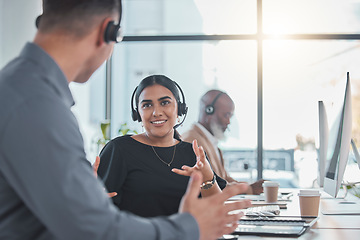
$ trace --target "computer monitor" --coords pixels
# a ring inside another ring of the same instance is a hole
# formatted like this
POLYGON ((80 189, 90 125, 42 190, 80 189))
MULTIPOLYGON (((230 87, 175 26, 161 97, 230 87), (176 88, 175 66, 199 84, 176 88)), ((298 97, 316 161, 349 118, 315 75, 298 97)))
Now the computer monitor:
POLYGON ((328 148, 326 160, 329 162, 325 175, 324 182, 324 191, 333 197, 336 198, 338 192, 342 182, 344 173, 348 160, 350 144, 351 144, 352 118, 351 89, 350 82, 349 73, 347 73, 347 78, 344 97, 343 102, 336 119, 332 125, 329 133, 328 140, 328 148))
POLYGON ((323 101, 319 101, 318 103, 319 119, 319 139, 318 160, 318 167, 317 182, 319 186, 319 187, 323 187, 326 167, 326 161, 328 146, 328 141, 329 131, 327 115, 325 106, 324 105, 323 101))

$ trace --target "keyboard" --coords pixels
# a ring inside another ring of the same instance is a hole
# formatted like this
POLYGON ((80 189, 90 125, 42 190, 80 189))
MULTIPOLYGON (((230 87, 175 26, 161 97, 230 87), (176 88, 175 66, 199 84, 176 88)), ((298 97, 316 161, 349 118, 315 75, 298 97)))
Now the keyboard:
POLYGON ((283 219, 280 217, 275 216, 272 218, 268 218, 258 217, 260 218, 244 217, 238 221, 238 225, 236 229, 231 235, 248 235, 269 236, 278 236, 297 237, 303 234, 307 228, 311 227, 305 220, 299 219, 295 219, 287 218, 283 219))
POLYGON ((268 217, 275 216, 280 214, 280 207, 277 205, 265 205, 263 206, 259 206, 247 208, 244 212, 246 216, 251 217, 268 217))

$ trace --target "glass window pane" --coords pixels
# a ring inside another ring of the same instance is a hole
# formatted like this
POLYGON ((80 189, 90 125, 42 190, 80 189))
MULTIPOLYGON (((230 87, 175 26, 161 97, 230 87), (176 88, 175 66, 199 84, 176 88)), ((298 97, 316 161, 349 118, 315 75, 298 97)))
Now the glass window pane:
POLYGON ((123 1, 124 11, 124 16, 122 25, 124 30, 124 35, 168 35, 191 34, 229 34, 252 33, 256 33, 256 0, 226 0, 228 1, 217 0, 128 0, 123 1))
POLYGON ((75 104, 71 109, 76 117, 79 123, 79 127, 83 137, 85 151, 87 155, 87 159, 91 162, 95 162, 95 158, 98 154, 100 149, 97 142, 102 136, 100 125, 105 119, 105 64, 103 64, 92 76, 87 82, 82 84, 74 83, 70 83, 70 88, 74 98, 75 104))
MULTIPOLYGON (((113 104, 112 122, 113 126, 113 136, 117 136, 117 130, 121 124, 126 122, 130 128, 142 132, 141 124, 131 120, 130 100, 133 90, 143 78, 151 74, 164 74, 177 82, 183 90, 189 110, 183 126, 179 127, 180 134, 190 128, 191 124, 197 121, 200 97, 207 91, 214 88, 227 92, 235 102, 235 113, 231 121, 226 141, 221 142, 221 148, 225 151, 235 150, 240 151, 245 150, 255 152, 257 141, 257 105, 256 56, 256 41, 215 41, 213 42, 168 42, 124 43, 117 46, 114 53, 113 71, 115 77, 112 90, 113 104)), ((239 157, 228 159, 231 163, 227 163, 226 167, 233 167, 228 171, 233 172, 235 178, 241 178, 239 172, 244 171, 243 163, 239 169, 239 157)), ((251 159, 251 168, 256 169, 256 153, 251 159)), ((257 173, 255 169, 252 178, 256 179, 257 173)))
MULTIPOLYGON (((264 80, 263 84, 264 94, 264 106, 263 110, 264 122, 264 150, 271 150, 294 149, 295 170, 301 187, 311 187, 317 175, 317 154, 319 130, 318 101, 324 101, 327 111, 329 127, 333 123, 339 106, 343 100, 346 80, 346 73, 350 71, 350 76, 352 88, 353 120, 353 137, 358 138, 360 134, 360 127, 359 123, 360 115, 360 102, 359 98, 360 84, 360 71, 358 64, 360 57, 359 41, 313 41, 269 40, 264 42, 264 80)), ((355 176, 345 175, 345 180, 350 178, 355 176)))
POLYGON ((359 13, 360 9, 360 0, 354 0, 345 1, 339 0, 294 0, 290 1, 286 0, 263 0, 263 23, 264 33, 273 34, 318 33, 358 33, 360 30, 360 17, 359 13))

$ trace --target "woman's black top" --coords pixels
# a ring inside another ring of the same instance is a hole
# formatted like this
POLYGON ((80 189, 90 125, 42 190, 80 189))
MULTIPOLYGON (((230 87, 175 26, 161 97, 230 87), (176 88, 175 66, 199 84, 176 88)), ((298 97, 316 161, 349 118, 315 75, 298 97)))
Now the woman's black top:
MULTIPOLYGON (((144 144, 133 139, 129 134, 112 140, 104 147, 100 154, 100 164, 98 170, 98 176, 103 180, 108 192, 116 192, 119 194, 112 199, 115 205, 121 210, 126 210, 143 217, 151 217, 165 215, 170 215, 178 212, 180 201, 186 190, 189 177, 176 174, 171 171, 172 167, 180 169, 183 165, 193 166, 196 162, 196 157, 190 143, 180 141, 176 146, 174 159, 170 166, 161 161, 158 156, 167 163, 171 162, 174 151, 174 146, 168 147, 154 147, 154 151, 150 145, 144 144)), ((216 175, 217 182, 221 189, 225 188, 227 182, 216 175)))

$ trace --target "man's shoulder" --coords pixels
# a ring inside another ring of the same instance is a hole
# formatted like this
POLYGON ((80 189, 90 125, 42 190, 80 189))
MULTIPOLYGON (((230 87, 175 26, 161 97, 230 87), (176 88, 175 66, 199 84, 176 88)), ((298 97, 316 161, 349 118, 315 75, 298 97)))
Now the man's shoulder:
MULTIPOLYGON (((21 96, 23 96, 32 91, 41 87, 43 85, 37 83, 41 82, 40 78, 42 77, 42 71, 36 63, 24 57, 19 56, 15 58, 7 64, 4 68, 0 70, 0 92, 3 93, 10 90, 18 92, 22 91, 21 96)), ((38 91, 41 92, 41 90, 38 91)))
MULTIPOLYGON (((17 113, 18 117, 21 112, 20 107, 27 108, 34 102, 34 98, 30 97, 36 93, 41 94, 45 94, 46 92, 34 87, 34 83, 30 80, 35 77, 29 70, 31 68, 28 63, 21 58, 17 57, 6 65, 0 72, 0 109, 2 109, 2 118, 0 118, 0 131, 1 133, 1 128, 5 126, 10 119, 11 121, 10 117, 13 113, 17 113)), ((37 103, 32 105, 37 106, 37 103)), ((16 120, 20 118, 15 118, 16 120)))
POLYGON ((181 139, 186 142, 190 142, 191 143, 195 138, 198 133, 197 134, 196 123, 193 123, 190 128, 181 134, 181 139))
POLYGON ((50 85, 51 84, 44 84, 45 81, 41 71, 36 64, 26 59, 20 57, 15 59, 5 66, 0 72, 0 106, 2 102, 7 106, 12 109, 17 106, 25 102, 29 103, 32 101, 41 101, 45 99, 51 99, 55 97, 54 91, 50 85))
POLYGON ((197 125, 195 122, 188 130, 181 134, 181 137, 183 141, 187 142, 191 142, 195 139, 199 140, 199 138, 203 138, 202 135, 203 135, 201 130, 197 125))

